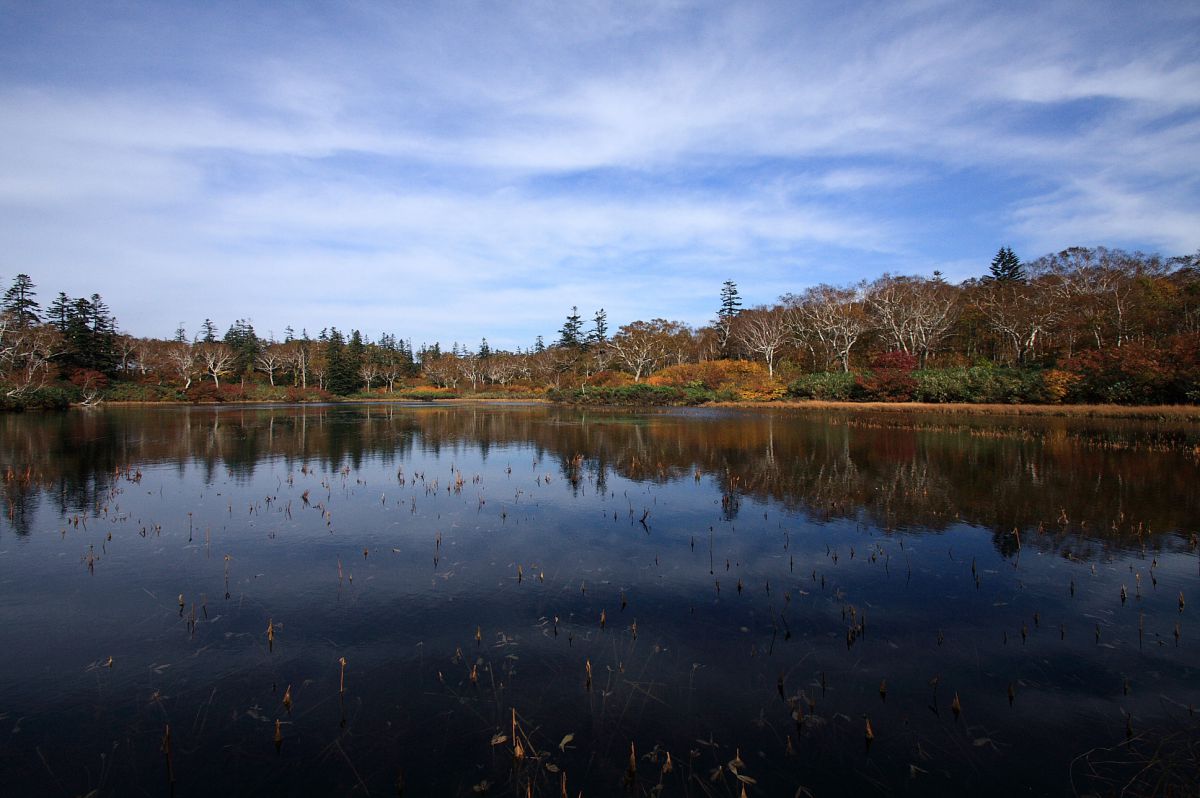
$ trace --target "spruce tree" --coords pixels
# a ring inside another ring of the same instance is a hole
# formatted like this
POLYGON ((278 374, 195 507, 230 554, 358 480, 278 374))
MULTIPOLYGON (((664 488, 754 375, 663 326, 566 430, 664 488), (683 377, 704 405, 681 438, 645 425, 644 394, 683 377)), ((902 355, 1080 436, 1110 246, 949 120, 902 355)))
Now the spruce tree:
POLYGON ((256 357, 260 353, 262 344, 249 320, 243 319, 237 319, 228 329, 223 340, 235 352, 235 360, 233 368, 234 373, 241 375, 253 370, 256 357))
POLYGON ((720 307, 718 311, 718 319, 727 321, 731 320, 740 312, 741 304, 740 296, 735 281, 728 280, 723 283, 720 295, 721 300, 720 307))
POLYGON ((99 294, 94 292, 89 299, 90 314, 89 323, 92 336, 91 368, 106 373, 115 371, 118 359, 116 348, 117 321, 99 294))
POLYGON ((208 318, 206 318, 201 327, 201 340, 205 343, 215 343, 217 339, 216 335, 217 331, 216 325, 208 318))
POLYGON ((608 329, 606 311, 602 308, 595 313, 593 321, 593 328, 588 337, 588 343, 596 345, 602 344, 607 341, 607 331, 608 329))
POLYGON ((992 261, 989 268, 989 275, 985 277, 985 281, 997 281, 1024 282, 1026 278, 1024 266, 1010 247, 1001 247, 992 261))
POLYGON ((72 301, 68 295, 63 292, 59 293, 51 304, 48 309, 47 315, 49 323, 53 324, 60 332, 65 332, 67 327, 67 322, 70 316, 72 301))
POLYGON ((65 345, 61 360, 66 365, 107 373, 113 371, 116 366, 116 320, 99 294, 92 294, 91 299, 81 298, 72 301, 67 310, 66 323, 61 327, 65 345))
POLYGON ((740 311, 741 302, 736 283, 731 280, 727 280, 723 284, 720 294, 720 302, 715 323, 718 339, 718 343, 723 356, 729 357, 729 345, 733 322, 740 311))
POLYGON ((330 329, 324 344, 327 364, 327 373, 326 384, 329 391, 336 394, 345 395, 355 392, 358 386, 358 376, 347 355, 345 340, 341 332, 336 327, 330 329))
POLYGON ((365 345, 364 340, 359 330, 354 329, 346 348, 347 371, 352 377, 354 386, 350 392, 358 391, 361 379, 360 371, 365 362, 365 345))
POLYGON ((573 306, 571 312, 559 332, 560 336, 557 345, 564 348, 578 349, 584 347, 583 323, 576 306, 573 306))
POLYGON ((25 329, 40 323, 39 311, 40 307, 34 298, 36 296, 35 285, 28 274, 18 274, 14 280, 13 285, 6 291, 0 304, 0 310, 12 318, 16 326, 25 329))

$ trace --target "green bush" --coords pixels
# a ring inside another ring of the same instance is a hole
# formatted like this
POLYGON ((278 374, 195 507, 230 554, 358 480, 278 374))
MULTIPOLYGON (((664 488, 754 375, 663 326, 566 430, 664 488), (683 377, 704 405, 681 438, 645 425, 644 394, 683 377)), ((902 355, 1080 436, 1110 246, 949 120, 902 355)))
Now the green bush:
POLYGON ((787 391, 789 396, 796 398, 835 401, 849 401, 857 398, 857 386, 855 374, 846 372, 820 372, 803 375, 789 384, 787 391))
POLYGON ((926 369, 912 372, 917 385, 912 395, 915 401, 938 403, 956 402, 973 403, 1037 403, 1049 401, 1050 397, 1040 371, 1031 369, 1000 368, 988 366, 974 366, 940 369, 926 369))
POLYGON ((547 392, 547 398, 553 401, 571 404, 594 405, 657 406, 696 405, 715 400, 716 396, 712 391, 699 386, 677 387, 637 383, 629 385, 616 387, 596 387, 556 389, 547 392))
POLYGON ((11 397, 5 396, 4 392, 0 389, 0 412, 21 412, 32 409, 38 409, 59 410, 68 408, 73 400, 77 400, 76 392, 71 389, 52 386, 34 389, 26 391, 17 396, 11 397))
POLYGON ((183 398, 182 392, 175 387, 131 382, 114 382, 103 393, 104 401, 123 401, 146 402, 175 401, 183 398))

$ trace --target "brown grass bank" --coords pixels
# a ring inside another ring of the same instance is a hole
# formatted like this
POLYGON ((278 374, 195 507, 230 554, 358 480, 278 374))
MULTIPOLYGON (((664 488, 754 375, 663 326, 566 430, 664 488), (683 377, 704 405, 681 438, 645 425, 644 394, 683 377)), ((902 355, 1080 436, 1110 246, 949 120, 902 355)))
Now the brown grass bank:
POLYGON ((749 408, 780 408, 810 410, 864 411, 887 413, 919 413, 952 415, 1060 417, 1165 420, 1180 422, 1200 423, 1200 406, 1192 405, 1131 406, 1115 405, 1061 405, 1001 404, 888 402, 848 402, 817 400, 782 400, 768 403, 758 402, 721 402, 710 406, 749 408))

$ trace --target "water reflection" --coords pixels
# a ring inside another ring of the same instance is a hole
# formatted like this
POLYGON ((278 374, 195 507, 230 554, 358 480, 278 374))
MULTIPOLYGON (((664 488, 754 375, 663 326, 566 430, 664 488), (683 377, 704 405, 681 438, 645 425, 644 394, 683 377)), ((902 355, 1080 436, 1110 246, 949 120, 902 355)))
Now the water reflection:
MULTIPOLYGON (((884 423, 863 415, 672 411, 636 415, 532 406, 431 407, 360 406, 116 409, 53 416, 0 416, 0 447, 5 453, 5 496, 13 530, 27 535, 32 528, 32 496, 41 493, 54 497, 58 513, 81 513, 94 506, 123 470, 164 463, 200 465, 205 484, 227 477, 246 484, 262 461, 280 459, 290 468, 304 464, 320 470, 361 469, 367 460, 386 466, 405 461, 414 452, 452 459, 468 450, 486 462, 491 451, 518 446, 553 461, 564 479, 583 472, 603 490, 610 472, 637 482, 664 483, 693 475, 710 481, 726 494, 773 501, 816 517, 856 519, 889 530, 937 531, 962 522, 994 529, 998 548, 1012 554, 1018 529, 1028 543, 1071 529, 1104 544, 1139 545, 1146 540, 1189 536, 1200 514, 1197 461, 1200 430, 1151 422, 1053 419, 992 420, 909 417, 884 423)), ((724 504, 731 517, 740 505, 731 499, 724 504)))
POLYGON ((0 770, 13 794, 326 794, 563 795, 647 795, 960 794, 1184 792, 1196 784, 1200 647, 1192 619, 1198 586, 1195 430, 1144 423, 974 420, 720 411, 598 412, 536 406, 420 406, 105 409, 56 415, 0 416, 5 502, 0 537, 0 705, 0 770))

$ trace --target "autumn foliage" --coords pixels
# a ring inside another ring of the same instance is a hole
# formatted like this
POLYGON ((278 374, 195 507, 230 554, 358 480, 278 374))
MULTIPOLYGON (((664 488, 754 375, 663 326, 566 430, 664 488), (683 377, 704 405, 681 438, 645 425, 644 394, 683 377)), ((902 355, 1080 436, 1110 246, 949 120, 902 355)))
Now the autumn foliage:
POLYGON ((857 376, 857 386, 863 397, 873 401, 903 402, 912 400, 917 387, 917 382, 912 375, 918 364, 918 357, 901 350, 895 350, 881 354, 874 358, 870 365, 870 370, 857 376))
POLYGON ((785 392, 785 385, 769 376, 767 367, 758 362, 729 360, 711 360, 699 363, 688 363, 668 367, 657 372, 647 380, 648 384, 681 388, 695 387, 707 389, 720 398, 738 401, 767 401, 781 398, 785 392))

